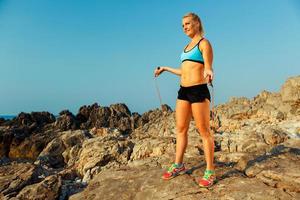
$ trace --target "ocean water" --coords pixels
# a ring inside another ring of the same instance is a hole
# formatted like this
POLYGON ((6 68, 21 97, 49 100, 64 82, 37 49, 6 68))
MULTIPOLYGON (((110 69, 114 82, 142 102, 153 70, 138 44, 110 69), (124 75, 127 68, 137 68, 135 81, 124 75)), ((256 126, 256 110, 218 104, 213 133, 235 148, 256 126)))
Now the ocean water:
POLYGON ((10 120, 14 118, 15 117, 17 116, 15 115, 0 115, 0 118, 9 119, 10 120))

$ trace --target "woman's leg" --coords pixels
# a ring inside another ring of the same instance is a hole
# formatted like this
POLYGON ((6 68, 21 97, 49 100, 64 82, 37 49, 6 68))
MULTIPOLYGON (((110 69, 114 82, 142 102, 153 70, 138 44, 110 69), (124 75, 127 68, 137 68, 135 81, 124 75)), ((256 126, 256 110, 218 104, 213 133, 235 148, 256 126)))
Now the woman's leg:
POLYGON ((202 137, 203 145, 204 149, 204 153, 207 165, 207 170, 214 170, 214 139, 213 135, 210 131, 210 127, 209 123, 210 117, 210 102, 206 98, 204 102, 194 103, 191 105, 192 111, 193 116, 196 124, 196 126, 202 137))
POLYGON ((191 104, 187 101, 178 99, 176 103, 176 129, 177 133, 176 146, 176 154, 175 163, 182 163, 183 161, 183 156, 185 152, 187 145, 188 139, 187 134, 191 117, 191 104))

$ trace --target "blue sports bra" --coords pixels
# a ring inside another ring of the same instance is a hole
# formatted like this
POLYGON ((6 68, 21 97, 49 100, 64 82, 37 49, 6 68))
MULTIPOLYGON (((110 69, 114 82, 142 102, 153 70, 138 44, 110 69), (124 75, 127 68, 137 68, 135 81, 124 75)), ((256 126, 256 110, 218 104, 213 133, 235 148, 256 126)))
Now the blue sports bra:
POLYGON ((199 49, 199 43, 205 38, 201 38, 199 41, 191 50, 187 51, 186 50, 187 46, 188 47, 187 45, 181 55, 181 60, 182 62, 187 61, 191 61, 200 63, 204 64, 204 61, 202 53, 199 49))

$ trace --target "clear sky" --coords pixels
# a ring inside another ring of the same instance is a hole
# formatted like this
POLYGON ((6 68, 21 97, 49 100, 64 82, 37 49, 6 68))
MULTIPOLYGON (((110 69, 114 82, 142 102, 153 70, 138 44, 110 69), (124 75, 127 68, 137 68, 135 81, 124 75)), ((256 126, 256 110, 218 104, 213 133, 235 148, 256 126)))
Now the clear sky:
MULTIPOLYGON (((215 91, 215 103, 225 103, 231 96, 244 96, 252 98, 262 90, 279 91, 280 87, 288 77, 300 74, 300 1, 295 0, 161 0, 27 0, 0 0, 0 114, 18 114, 19 112, 46 111, 56 114, 65 108, 76 114, 80 106, 96 102, 103 107, 116 103, 125 103, 131 111, 141 113, 159 107, 159 100, 156 94, 153 73, 155 66, 162 65, 176 67, 180 66, 180 53, 189 40, 182 32, 181 23, 182 16, 188 12, 195 12, 201 17, 206 32, 205 37, 211 42, 214 49, 215 91)), ((164 72, 158 79, 163 102, 169 104, 174 110, 180 78, 164 72)))

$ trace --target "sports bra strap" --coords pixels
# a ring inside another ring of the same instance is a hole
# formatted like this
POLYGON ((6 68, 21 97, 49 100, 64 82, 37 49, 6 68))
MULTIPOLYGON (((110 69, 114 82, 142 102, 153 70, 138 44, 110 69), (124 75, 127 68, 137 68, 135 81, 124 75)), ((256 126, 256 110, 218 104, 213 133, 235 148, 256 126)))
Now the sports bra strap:
POLYGON ((203 37, 199 40, 198 45, 199 45, 202 40, 206 38, 203 37))

